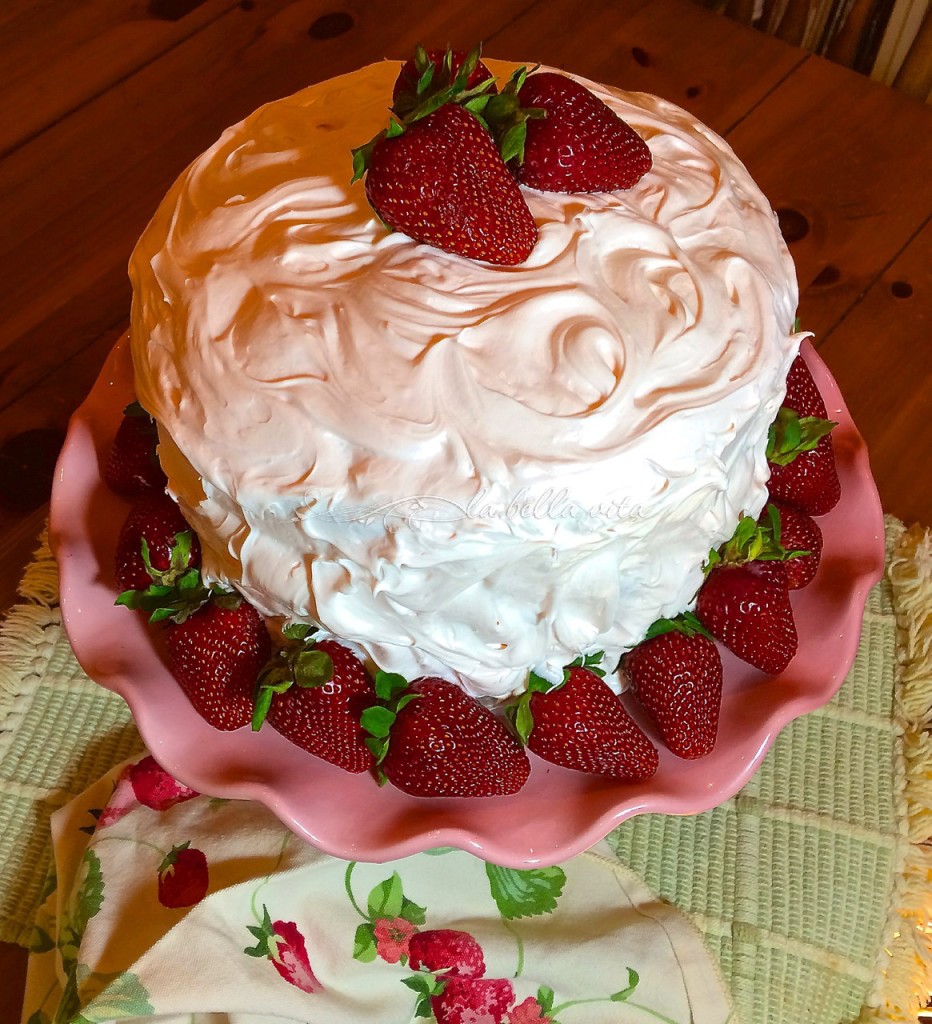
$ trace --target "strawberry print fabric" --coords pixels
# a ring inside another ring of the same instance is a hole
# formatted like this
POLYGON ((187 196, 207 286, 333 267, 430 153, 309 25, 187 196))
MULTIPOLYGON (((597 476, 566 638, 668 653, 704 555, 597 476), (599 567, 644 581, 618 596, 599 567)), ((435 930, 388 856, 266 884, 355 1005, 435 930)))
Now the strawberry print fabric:
POLYGON ((560 866, 520 871, 490 865, 462 851, 440 849, 384 864, 347 862, 325 855, 293 835, 259 804, 211 799, 178 783, 147 756, 118 768, 52 817, 56 868, 35 924, 23 1021, 29 1024, 93 1024, 129 1020, 179 1024, 288 1022, 336 1024, 424 1021, 439 1024, 598 1024, 659 1021, 668 1024, 724 1024, 735 1020, 717 968, 694 928, 678 911, 660 902, 602 845, 560 866))

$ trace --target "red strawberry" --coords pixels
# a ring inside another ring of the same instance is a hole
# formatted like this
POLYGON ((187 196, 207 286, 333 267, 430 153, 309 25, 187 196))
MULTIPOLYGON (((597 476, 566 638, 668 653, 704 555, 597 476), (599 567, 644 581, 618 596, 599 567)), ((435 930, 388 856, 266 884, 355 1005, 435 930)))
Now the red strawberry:
POLYGON ((650 169, 652 161, 649 148, 640 136, 604 103, 584 86, 565 76, 550 72, 539 72, 528 77, 519 94, 522 107, 545 109, 547 117, 528 120, 523 162, 515 168, 516 177, 524 185, 544 191, 563 192, 603 192, 630 188, 650 169))
POLYGON ((528 691, 519 701, 514 711, 516 727, 530 750, 547 761, 582 772, 628 780, 647 779, 656 772, 659 763, 657 750, 630 716, 620 700, 594 671, 581 667, 572 667, 566 670, 564 682, 554 687, 532 673, 528 691))
POLYGON ((323 988, 312 970, 304 938, 294 922, 280 920, 272 921, 267 907, 263 906, 263 915, 261 925, 247 927, 248 931, 257 939, 256 945, 243 950, 248 956, 269 959, 281 977, 290 984, 304 992, 310 993, 319 992, 323 988))
POLYGON ((794 509, 771 502, 762 512, 759 522, 763 524, 770 521, 770 510, 775 509, 779 517, 780 529, 780 545, 789 550, 806 551, 810 554, 786 560, 783 564, 786 571, 787 586, 790 590, 803 588, 809 584, 817 573, 823 544, 821 529, 811 517, 794 509))
POLYGON ((451 979, 445 983, 443 991, 440 995, 432 997, 431 1004, 437 1024, 503 1024, 515 997, 512 983, 506 979, 451 979))
POLYGON ((414 681, 408 688, 401 677, 380 673, 377 677, 377 689, 382 696, 381 682, 385 680, 397 680, 392 695, 401 694, 393 712, 382 706, 370 709, 363 718, 364 728, 388 737, 387 751, 379 754, 382 772, 395 786, 410 795, 435 797, 478 797, 508 795, 520 790, 529 777, 530 765, 522 746, 501 720, 454 684, 438 678, 427 677, 414 681), (394 716, 385 729, 373 730, 369 725, 387 716, 394 716))
POLYGON ((117 584, 123 590, 144 590, 152 584, 153 578, 146 566, 142 551, 143 540, 147 547, 150 564, 156 571, 169 571, 172 567, 172 554, 177 534, 188 533, 192 538, 189 552, 184 560, 184 568, 197 567, 200 563, 199 544, 175 502, 166 494, 158 493, 143 498, 131 508, 122 528, 117 544, 115 570, 117 584))
POLYGON ((787 389, 783 405, 793 410, 801 417, 816 417, 822 419, 828 419, 826 407, 805 360, 800 354, 792 364, 786 380, 787 389))
POLYGON ((790 603, 784 563, 777 561, 754 561, 737 565, 724 564, 711 569, 699 593, 696 609, 696 616, 710 632, 738 657, 764 672, 777 675, 784 670, 795 655, 798 641, 790 603))
MULTIPOLYGON (((267 716, 272 727, 299 747, 349 772, 360 773, 371 769, 374 763, 373 755, 365 744, 365 735, 360 724, 363 712, 375 702, 376 698, 371 679, 361 661, 347 648, 332 640, 322 640, 311 647, 301 644, 297 657, 317 651, 327 657, 316 660, 325 663, 325 672, 312 675, 306 683, 293 667, 287 677, 287 682, 293 684, 273 694, 267 716)), ((288 656, 279 654, 273 667, 288 656)))
POLYGON ((493 78, 492 74, 477 56, 460 50, 443 50, 437 49, 425 50, 419 44, 414 55, 404 63, 393 87, 392 110, 399 115, 403 115, 414 109, 427 92, 435 93, 452 85, 465 61, 475 62, 464 83, 464 88, 470 90, 482 83, 493 78), (424 79, 425 73, 432 67, 429 84, 418 94, 418 86, 424 79))
POLYGON ((259 672, 271 656, 271 642, 263 619, 255 609, 244 601, 236 607, 226 607, 211 600, 181 622, 167 622, 165 637, 171 671, 197 712, 217 730, 230 731, 250 724, 254 710, 254 693, 259 672))
POLYGON ((190 843, 185 843, 179 846, 174 846, 161 862, 158 871, 158 900, 164 906, 170 908, 181 908, 191 906, 201 901, 207 893, 209 882, 208 866, 205 854, 201 850, 190 847, 190 843))
POLYGON ((484 974, 486 969, 482 950, 475 938, 467 932, 450 929, 439 929, 420 932, 412 936, 409 942, 409 966, 416 971, 424 969, 433 972, 442 973, 444 977, 479 978, 484 974))
POLYGON ((129 772, 129 779, 136 799, 145 806, 162 812, 178 803, 183 802, 198 796, 198 792, 180 783, 161 767, 150 755, 130 767, 129 772))
POLYGON ((681 758, 694 759, 710 753, 716 742, 722 693, 723 675, 721 660, 715 642, 700 633, 672 629, 644 641, 624 656, 623 664, 636 696, 658 728, 668 748, 681 758))
POLYGON ((454 103, 447 103, 430 115, 414 121, 398 133, 389 132, 376 140, 369 155, 366 191, 369 201, 384 222, 414 239, 472 259, 506 265, 520 264, 528 257, 537 239, 537 227, 517 184, 504 163, 490 134, 471 113, 454 103))
POLYGON ((151 491, 163 491, 167 482, 156 455, 158 435, 155 423, 137 403, 132 403, 126 410, 119 426, 103 472, 103 480, 111 490, 125 497, 135 497, 151 491))
POLYGON ((840 499, 841 487, 837 472, 832 440, 824 435, 813 450, 798 453, 786 466, 770 462, 771 475, 768 484, 769 495, 780 503, 812 516, 824 515, 833 509, 840 499))

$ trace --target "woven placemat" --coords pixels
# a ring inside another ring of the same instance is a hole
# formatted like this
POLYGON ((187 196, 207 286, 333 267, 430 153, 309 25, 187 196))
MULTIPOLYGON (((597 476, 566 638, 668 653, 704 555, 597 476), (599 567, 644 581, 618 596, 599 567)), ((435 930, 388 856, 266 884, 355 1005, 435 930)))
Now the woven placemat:
MULTIPOLYGON (((692 916, 720 961, 742 1019, 755 1024, 831 1024, 912 1019, 932 981, 932 956, 926 922, 932 919, 932 742, 927 731, 932 722, 932 535, 887 518, 887 576, 869 595, 858 659, 835 700, 784 729, 756 776, 734 799, 704 814, 687 818, 646 814, 622 824, 609 838, 620 859, 639 872, 651 888, 692 916)), ((89 682, 73 659, 59 620, 56 567, 43 543, 20 588, 25 601, 12 610, 0 630, 0 940, 27 945, 49 859, 48 815, 142 745, 123 700, 89 682)))

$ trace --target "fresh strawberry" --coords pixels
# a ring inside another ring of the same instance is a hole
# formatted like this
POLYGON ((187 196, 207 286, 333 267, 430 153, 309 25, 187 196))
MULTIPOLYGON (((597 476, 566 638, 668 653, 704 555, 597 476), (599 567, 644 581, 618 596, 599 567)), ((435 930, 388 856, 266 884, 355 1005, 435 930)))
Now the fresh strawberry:
POLYGON ((526 261, 537 239, 537 227, 519 188, 504 163, 489 132, 472 113, 454 103, 447 103, 436 111, 405 126, 395 121, 387 133, 377 138, 357 164, 357 178, 367 167, 366 192, 370 203, 384 222, 414 239, 462 256, 495 264, 512 265, 526 261))
POLYGON ((180 569, 195 568, 200 564, 200 551, 198 542, 177 505, 169 496, 163 493, 156 493, 141 499, 131 508, 118 537, 115 562, 115 574, 117 583, 122 590, 146 590, 153 582, 153 576, 146 564, 147 558, 152 569, 158 572, 168 572, 174 568, 173 555, 179 535, 187 534, 191 541, 185 548, 180 569))
POLYGON ((724 563, 712 568, 699 592, 695 615, 711 634, 742 660, 767 673, 778 674, 784 670, 795 655, 798 641, 790 603, 784 562, 779 561, 753 561, 735 565, 724 563))
POLYGON ((768 484, 769 495, 780 503, 812 516, 824 515, 833 509, 840 499, 841 487, 837 472, 833 446, 831 438, 822 436, 813 450, 800 453, 785 466, 770 462, 771 475, 768 484))
POLYGON ((514 990, 511 982, 506 979, 452 979, 444 983, 443 992, 431 999, 431 1005, 437 1024, 504 1024, 509 1010, 514 1000, 514 990))
POLYGON ((257 611, 243 600, 234 608, 212 599, 181 622, 168 621, 165 634, 170 670, 198 713, 217 730, 230 731, 250 724, 254 711, 254 693, 260 671, 271 656, 271 642, 265 623, 257 611))
POLYGON ((134 402, 125 410, 103 471, 103 480, 110 489, 124 497, 136 497, 149 492, 163 491, 167 482, 158 460, 156 452, 158 435, 155 423, 138 403, 134 402))
POLYGON ((648 632, 648 638, 624 656, 623 665, 636 697, 658 728, 667 746, 674 754, 687 759, 699 758, 711 752, 716 742, 723 684, 723 670, 717 647, 694 617, 688 613, 670 622, 670 627, 648 632))
POLYGON ((801 417, 814 417, 824 420, 828 418, 825 404, 805 360, 799 354, 792 364, 786 380, 786 392, 783 405, 793 410, 801 417))
POLYGON ((373 750, 383 775, 402 791, 415 796, 440 797, 479 797, 509 795, 521 789, 529 777, 530 765, 522 746, 501 720, 454 684, 438 678, 427 677, 416 680, 408 686, 403 677, 387 673, 377 673, 375 690, 386 703, 367 709, 363 716, 363 726, 371 734, 367 744, 373 750))
POLYGON ((192 906, 201 901, 207 893, 209 882, 208 866, 205 854, 200 850, 192 847, 187 842, 172 848, 162 861, 158 870, 158 900, 164 906, 170 908, 182 908, 192 906))
POLYGON ((772 499, 810 515, 821 515, 830 511, 839 501, 841 493, 830 432, 837 423, 817 417, 801 416, 785 405, 780 410, 769 432, 766 455, 771 472, 768 488, 772 499))
MULTIPOLYGON (((418 43, 414 55, 404 63, 393 87, 392 111, 399 116, 404 116, 416 108, 426 95, 434 95, 453 86, 465 63, 466 67, 462 88, 469 91, 487 81, 494 81, 492 74, 479 58, 478 48, 467 55, 464 51, 448 49, 444 50, 436 49, 426 50, 418 43)), ((494 92, 494 84, 488 88, 494 92)))
POLYGON ((149 755, 129 768, 129 778, 135 798, 146 807, 163 812, 178 803, 186 801, 198 796, 198 792, 180 783, 167 772, 149 755))
POLYGON ((823 543, 821 529, 811 517, 787 506, 782 506, 775 502, 769 502, 763 511, 759 520, 761 524, 771 523, 776 515, 779 532, 778 540, 785 548, 808 552, 807 553, 783 562, 786 572, 787 585, 790 590, 803 588, 809 584, 816 574, 820 562, 823 543))
POLYGON ((265 716, 275 729, 299 747, 349 772, 360 773, 371 769, 374 764, 373 756, 365 743, 365 735, 360 724, 362 713, 376 701, 372 682, 362 662, 346 647, 332 640, 313 641, 311 627, 293 626, 286 629, 286 636, 294 642, 280 649, 260 676, 253 728, 258 729, 265 716))
POLYGON ((592 92, 572 79, 552 72, 540 72, 527 77, 520 89, 519 97, 523 107, 545 110, 546 117, 528 120, 522 160, 516 161, 515 174, 522 184, 539 190, 558 192, 604 192, 631 188, 650 169, 652 160, 649 148, 640 136, 592 92))
POLYGON ((479 978, 485 973, 486 968, 482 950, 475 938, 467 932, 451 929, 424 930, 412 936, 409 941, 409 966, 416 971, 425 970, 437 973, 442 973, 444 977, 479 978))
POLYGON ((657 750, 630 716, 619 698, 590 667, 573 666, 565 670, 564 681, 555 686, 531 672, 528 690, 513 707, 512 714, 519 734, 530 750, 547 761, 582 772, 627 780, 641 780, 651 777, 656 771, 659 763, 657 750))

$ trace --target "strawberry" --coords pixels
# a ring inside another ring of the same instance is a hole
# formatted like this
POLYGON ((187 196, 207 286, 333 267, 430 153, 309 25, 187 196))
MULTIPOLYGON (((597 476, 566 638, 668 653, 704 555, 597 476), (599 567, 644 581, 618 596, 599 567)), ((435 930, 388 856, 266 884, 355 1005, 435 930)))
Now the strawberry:
POLYGON ((695 615, 709 632, 742 660, 767 673, 778 674, 784 670, 795 655, 798 641, 790 603, 784 563, 779 561, 752 561, 742 564, 721 563, 712 568, 699 592, 695 615))
POLYGON ((208 866, 205 854, 201 850, 193 848, 187 842, 178 846, 174 846, 163 859, 158 869, 158 900, 164 906, 170 908, 182 908, 192 906, 201 901, 207 893, 209 882, 208 866))
POLYGON ((408 950, 409 966, 416 971, 425 970, 436 973, 441 972, 444 977, 479 978, 484 974, 486 968, 482 950, 475 938, 467 932, 451 929, 438 929, 419 932, 410 938, 408 950))
POLYGON ((813 519, 805 514, 789 507, 770 502, 762 512, 759 520, 762 524, 770 522, 776 517, 779 543, 787 548, 806 552, 807 553, 784 562, 788 589, 799 589, 808 585, 817 573, 823 544, 821 529, 813 519))
POLYGON ((834 421, 808 416, 801 416, 785 405, 780 410, 769 432, 766 455, 771 472, 768 488, 771 496, 779 502, 810 515, 821 515, 830 511, 840 499, 841 490, 836 468, 833 446, 828 433, 837 425, 834 421))
POLYGON ((165 634, 170 670, 198 713, 216 729, 227 732, 251 723, 254 711, 254 693, 259 673, 271 656, 271 641, 263 619, 253 607, 243 601, 231 608, 232 599, 209 601, 180 622, 168 621, 165 634))
POLYGON ((377 673, 376 692, 386 703, 367 709, 363 716, 363 726, 371 734, 368 743, 384 776, 398 788, 411 795, 434 797, 481 797, 513 794, 522 788, 530 774, 530 766, 523 748, 501 720, 454 684, 439 678, 425 677, 408 684, 397 674, 377 673))
POLYGON ((154 810, 163 811, 178 803, 186 801, 198 796, 198 792, 180 783, 167 772, 149 755, 129 768, 129 778, 135 798, 143 805, 154 810))
POLYGON ((249 956, 268 959, 282 978, 291 985, 307 993, 322 991, 322 986, 314 974, 310 961, 304 936, 299 930, 295 922, 280 920, 272 921, 267 907, 263 904, 261 924, 246 927, 256 940, 256 945, 242 950, 249 956))
POLYGON ((258 729, 266 715, 273 728, 299 747, 349 772, 361 774, 374 766, 373 756, 365 743, 365 735, 360 724, 362 713, 377 700, 371 680, 361 661, 346 647, 332 640, 313 642, 311 627, 298 625, 285 628, 286 638, 298 641, 280 649, 260 676, 253 728, 258 729))
POLYGON ((406 124, 394 121, 390 130, 359 151, 356 158, 357 178, 367 168, 366 193, 371 205, 385 223, 413 238, 446 251, 495 264, 512 265, 525 261, 537 240, 537 227, 519 188, 502 160, 490 133, 471 112, 455 103, 448 103, 428 115, 406 124))
POLYGON ((659 764, 657 750, 630 716, 621 701, 593 669, 582 665, 566 668, 563 682, 554 685, 531 672, 527 691, 511 709, 517 731, 530 750, 547 761, 582 772, 627 780, 639 780, 652 777, 659 764))
POLYGON ((794 360, 787 376, 786 389, 783 405, 793 410, 801 417, 814 417, 824 420, 828 418, 826 407, 812 375, 803 357, 799 355, 794 360))
POLYGON ((155 423, 137 402, 126 407, 103 471, 103 480, 111 490, 124 497, 136 497, 151 491, 164 491, 167 481, 156 454, 158 435, 155 423))
POLYGON ((520 89, 519 96, 523 107, 545 110, 547 116, 528 120, 522 160, 519 156, 514 169, 517 179, 524 185, 540 190, 558 192, 603 192, 631 188, 651 167, 652 159, 648 146, 634 130, 588 89, 570 78, 551 72, 539 72, 528 77, 520 89))
POLYGON ((770 462, 771 475, 768 484, 769 495, 780 503, 812 516, 824 515, 833 509, 840 499, 841 491, 832 442, 829 437, 822 437, 813 450, 802 452, 786 465, 770 462))
POLYGON ((506 979, 451 979, 444 984, 442 993, 431 998, 431 1005, 437 1024, 504 1024, 509 1010, 514 1000, 514 990, 511 982, 506 979))
POLYGON ((150 569, 160 572, 196 568, 200 563, 199 544, 175 502, 165 493, 156 493, 143 498, 130 509, 118 538, 115 562, 116 581, 122 590, 146 590, 153 582, 154 577, 150 569), (173 557, 179 537, 187 533, 188 541, 182 552, 173 557))
POLYGON ((484 82, 490 81, 489 91, 494 92, 494 80, 491 72, 479 58, 479 48, 467 55, 464 51, 448 49, 444 50, 436 49, 426 50, 418 43, 414 55, 404 63, 393 87, 392 111, 399 116, 403 116, 416 108, 425 96, 434 95, 453 86, 465 64, 465 71, 461 85, 463 91, 471 91, 484 82))
POLYGON ((722 693, 723 675, 721 660, 716 645, 693 616, 688 613, 648 632, 648 637, 624 656, 623 665, 636 697, 658 728, 668 748, 679 757, 690 759, 706 756, 713 749, 716 741, 722 693))

